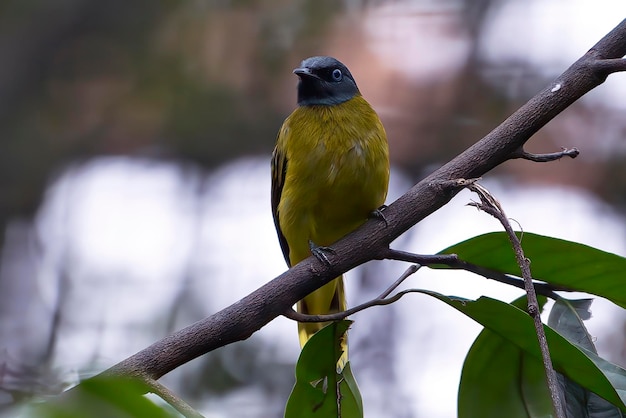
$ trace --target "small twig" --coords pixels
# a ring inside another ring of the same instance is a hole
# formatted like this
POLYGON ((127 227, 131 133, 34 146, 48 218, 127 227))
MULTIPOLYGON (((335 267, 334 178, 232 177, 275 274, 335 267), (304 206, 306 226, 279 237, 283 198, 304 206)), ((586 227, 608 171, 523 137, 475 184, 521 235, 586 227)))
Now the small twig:
POLYGON ((422 266, 415 264, 410 266, 409 266, 401 276, 384 291, 379 295, 377 299, 384 299, 388 297, 391 292, 401 285, 407 278, 418 271, 422 266))
POLYGON ((356 306, 350 309, 332 314, 320 315, 312 315, 299 313, 291 308, 282 314, 284 317, 300 322, 322 322, 342 320, 355 313, 373 306, 387 305, 396 301, 404 294, 401 292, 389 298, 388 297, 390 293, 394 290, 407 278, 419 270, 420 266, 418 265, 411 265, 401 276, 382 293, 376 298, 356 306))
MULTIPOLYGON (((444 265, 451 269, 464 270, 501 283, 514 286, 525 290, 525 285, 523 279, 499 272, 459 259, 456 254, 423 255, 387 248, 379 254, 382 258, 421 264, 421 265, 426 266, 444 265)), ((565 288, 546 283, 533 282, 536 292, 552 299, 559 298, 555 291, 569 291, 570 289, 565 288)))
POLYGON ((541 351, 545 371, 554 409, 556 413, 557 418, 566 418, 561 401, 560 387, 551 360, 548 345, 540 314, 539 306, 532 279, 530 267, 530 260, 525 257, 520 241, 513 230, 500 204, 485 188, 475 182, 467 187, 480 197, 481 203, 474 202, 472 205, 482 210, 498 219, 503 226, 510 240, 514 250, 518 264, 521 270, 525 285, 528 301, 528 313, 533 319, 541 351))
POLYGON ((379 252, 377 259, 385 259, 403 261, 418 264, 424 266, 443 265, 448 266, 455 265, 459 260, 457 254, 435 254, 431 255, 419 254, 397 250, 386 247, 379 252))
POLYGON ((548 162, 557 160, 567 156, 571 158, 576 158, 581 152, 576 148, 572 148, 570 149, 564 148, 559 152, 541 154, 537 154, 526 152, 523 148, 516 151, 518 152, 513 153, 511 157, 512 159, 519 158, 535 162, 548 162))
POLYGON ((340 320, 344 319, 348 316, 357 312, 373 306, 379 306, 388 305, 397 301, 407 294, 412 293, 424 293, 424 291, 420 289, 407 289, 397 293, 390 297, 383 299, 374 299, 359 306, 336 314, 320 315, 312 315, 302 314, 292 309, 284 313, 283 316, 299 322, 324 322, 340 320))
POLYGON ((479 178, 471 178, 467 179, 463 178, 443 179, 431 183, 430 185, 436 187, 443 193, 447 194, 451 196, 455 194, 461 190, 466 188, 470 185, 480 180, 482 178, 478 177, 479 178))
POLYGON ((626 71, 626 59, 620 58, 616 58, 614 59, 603 59, 595 61, 592 65, 595 70, 600 72, 604 74, 604 75, 608 75, 612 73, 626 71))
POLYGON ((198 412, 183 400, 173 393, 173 392, 156 380, 149 378, 143 378, 143 383, 147 385, 150 391, 161 398, 175 409, 186 418, 204 418, 204 416, 198 412))

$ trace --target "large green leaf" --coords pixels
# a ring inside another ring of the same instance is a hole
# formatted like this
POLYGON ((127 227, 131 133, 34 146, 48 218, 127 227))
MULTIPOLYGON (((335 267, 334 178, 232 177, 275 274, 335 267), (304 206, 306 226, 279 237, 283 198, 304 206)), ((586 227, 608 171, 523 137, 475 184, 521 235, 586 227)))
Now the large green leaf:
MULTIPOLYGON (((517 418, 530 418, 547 417, 553 414, 550 395, 547 387, 544 369, 541 360, 489 329, 484 329, 471 347, 464 363, 459 390, 459 418, 502 416, 506 412, 506 417, 517 418)), ((566 402, 568 418, 623 418, 621 411, 597 395, 559 373, 558 377, 566 402)), ((577 312, 588 314, 589 299, 577 301, 558 300, 551 312, 549 324, 570 341, 590 351, 591 360, 595 362, 595 347, 577 312)), ((522 308, 526 305, 526 296, 514 301, 513 305, 522 308)), ((596 363, 605 375, 611 375, 611 369, 596 363)), ((619 393, 619 379, 609 378, 619 393)), ((546 299, 540 296, 540 303, 542 306, 546 299)), ((552 352, 552 357, 558 354, 552 352)))
POLYGON ((338 374, 337 363, 343 352, 340 342, 352 321, 343 320, 331 323, 312 336, 303 348, 296 366, 296 382, 286 406, 285 418, 333 418, 341 416, 343 418, 363 418, 363 407, 359 390, 351 371, 349 361, 338 374))
MULTIPOLYGON (((608 299, 626 309, 626 258, 577 243, 525 232, 522 237, 522 244, 526 257, 530 259, 533 276, 537 279, 573 290, 594 294, 608 299)), ((494 232, 475 237, 445 249, 440 253, 457 254, 462 260, 500 272, 520 276, 520 271, 508 238, 504 232, 494 232)))
MULTIPOLYGON (((624 370, 600 358, 592 352, 576 347, 548 326, 544 326, 550 349, 551 356, 555 369, 577 383, 602 397, 625 411, 626 392, 621 391, 621 384, 624 374, 624 370), (595 364, 603 364, 600 368, 595 364)), ((477 300, 471 300, 455 297, 448 297, 435 292, 424 290, 418 292, 433 296, 470 317, 504 339, 519 347, 522 351, 540 360, 541 356, 532 318, 525 312, 514 306, 492 298, 482 297, 477 300)))
MULTIPOLYGON (((497 418, 504 416, 511 418, 548 417, 553 411, 551 401, 541 361, 493 331, 486 328, 479 335, 470 349, 464 363, 458 392, 458 418, 472 418, 476 417, 497 418)), ((526 304, 526 296, 514 302, 518 307, 526 304)), ((547 299, 542 296, 539 301, 542 306, 547 299)))

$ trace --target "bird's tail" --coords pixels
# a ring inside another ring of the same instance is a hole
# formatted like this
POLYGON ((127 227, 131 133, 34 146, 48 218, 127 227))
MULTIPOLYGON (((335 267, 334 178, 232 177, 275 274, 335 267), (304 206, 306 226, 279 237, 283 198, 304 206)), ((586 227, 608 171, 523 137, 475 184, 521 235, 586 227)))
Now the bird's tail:
MULTIPOLYGON (((302 300, 298 302, 297 307, 298 312, 310 315, 321 315, 330 314, 346 310, 346 300, 344 286, 343 276, 340 276, 307 296, 302 300)), ((330 322, 302 322, 298 324, 300 344, 302 348, 312 336, 314 334, 330 322)), ((343 335, 341 343, 342 355, 337 364, 338 371, 342 370, 348 359, 347 335, 343 335)))

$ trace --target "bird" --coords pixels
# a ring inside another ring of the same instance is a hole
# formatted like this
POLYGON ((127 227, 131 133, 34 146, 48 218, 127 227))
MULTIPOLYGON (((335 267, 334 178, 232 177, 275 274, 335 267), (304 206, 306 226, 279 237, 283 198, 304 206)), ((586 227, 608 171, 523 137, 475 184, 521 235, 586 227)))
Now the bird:
MULTIPOLYGON (((296 109, 286 118, 279 131, 271 162, 271 201, 273 218, 283 255, 289 268, 311 255, 324 256, 323 250, 364 223, 382 207, 386 198, 390 173, 388 144, 385 130, 377 114, 369 103, 363 98, 349 69, 337 59, 326 56, 316 56, 305 59, 293 72, 298 78, 296 109)), ((299 301, 295 307, 299 313, 314 315, 329 314, 347 310, 343 276, 339 276, 299 301)), ((328 323, 298 322, 300 344, 302 348, 311 336, 328 323)), ((343 365, 347 360, 347 339, 343 338, 341 342, 343 365)))

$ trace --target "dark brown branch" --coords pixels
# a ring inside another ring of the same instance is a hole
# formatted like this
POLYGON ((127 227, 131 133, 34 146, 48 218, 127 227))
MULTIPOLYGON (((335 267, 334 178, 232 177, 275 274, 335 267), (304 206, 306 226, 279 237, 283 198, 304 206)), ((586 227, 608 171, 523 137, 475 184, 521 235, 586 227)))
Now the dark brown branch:
POLYGON ((535 154, 527 152, 523 149, 513 154, 513 158, 519 158, 535 162, 549 162, 557 160, 567 156, 571 158, 576 158, 579 154, 579 150, 576 148, 569 149, 563 148, 560 152, 541 154, 535 154))
POLYGON ((148 376, 155 379, 194 359, 215 349, 247 338, 305 296, 344 272, 374 258, 395 239, 411 227, 447 203, 456 193, 443 193, 437 185, 449 180, 480 177, 498 165, 510 159, 513 153, 525 144, 533 134, 580 97, 599 85, 607 78, 607 70, 598 70, 598 61, 620 58, 626 55, 626 20, 624 20, 552 83, 540 92, 484 138, 419 183, 385 209, 386 223, 373 218, 358 229, 333 245, 335 253, 329 257, 331 266, 325 265, 313 257, 309 257, 268 283, 232 305, 209 317, 195 323, 168 336, 107 370, 105 375, 128 376, 148 376))
POLYGON ((450 266, 458 265, 459 260, 457 254, 439 254, 429 255, 417 254, 389 248, 385 248, 380 251, 377 257, 379 259, 385 259, 409 262, 425 266, 441 265, 450 266))
MULTIPOLYGON (((499 272, 480 266, 473 264, 461 259, 455 254, 425 255, 421 255, 403 251, 391 249, 388 249, 380 255, 387 259, 416 263, 430 267, 438 265, 442 265, 451 269, 464 270, 498 282, 516 287, 521 289, 525 289, 525 287, 523 279, 499 272)), ((533 282, 536 292, 552 299, 556 299, 559 297, 554 291, 570 291, 570 289, 546 283, 537 282, 533 282)))
POLYGON ((594 63, 595 70, 605 74, 607 76, 612 73, 626 71, 626 59, 620 58, 610 59, 599 60, 594 63))
POLYGON ((554 369, 552 363, 547 340, 543 326, 537 297, 533 283, 530 265, 530 260, 525 257, 524 252, 519 239, 515 233, 503 209, 498 201, 484 188, 478 184, 473 184, 468 187, 480 197, 480 203, 473 203, 474 206, 482 210, 496 218, 503 226, 508 236, 511 243, 524 280, 525 288, 527 296, 528 312, 533 320, 539 344, 548 385, 551 396, 553 408, 556 413, 557 418, 565 418, 565 414, 561 400, 562 396, 560 386, 554 369))

